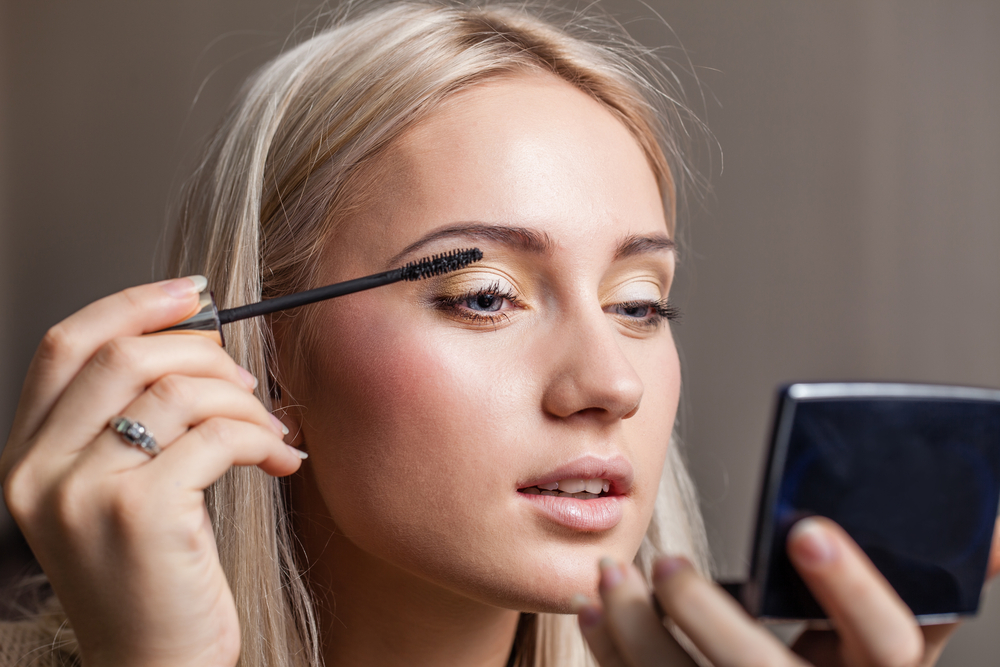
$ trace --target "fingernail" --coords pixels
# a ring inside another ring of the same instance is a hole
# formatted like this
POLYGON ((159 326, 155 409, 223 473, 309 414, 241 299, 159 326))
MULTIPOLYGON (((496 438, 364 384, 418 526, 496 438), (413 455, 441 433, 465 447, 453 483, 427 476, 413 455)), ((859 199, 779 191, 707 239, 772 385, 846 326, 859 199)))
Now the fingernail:
POLYGON ((604 557, 599 561, 599 566, 601 573, 601 582, 600 584, 603 589, 612 589, 616 587, 623 581, 624 577, 620 567, 615 560, 609 557, 604 557))
POLYGON ((289 429, 277 417, 272 414, 269 415, 273 425, 282 435, 289 435, 289 429))
POLYGON ((585 596, 581 593, 575 593, 571 599, 571 609, 574 613, 578 613, 581 609, 589 604, 590 600, 585 596))
POLYGON ((255 390, 259 384, 257 378, 247 370, 241 366, 237 365, 238 371, 241 377, 250 390, 255 390))
POLYGON ((308 458, 308 453, 304 451, 291 446, 292 445, 286 445, 289 449, 295 453, 300 459, 304 460, 308 458))
POLYGON ((601 608, 594 605, 586 605, 577 612, 581 628, 592 628, 598 626, 602 621, 603 614, 601 608))
POLYGON ((198 275, 195 275, 167 281, 161 283, 161 288, 174 298, 185 298, 203 291, 207 286, 207 280, 204 276, 198 275))
POLYGON ((820 522, 810 517, 797 522, 789 533, 788 542, 790 546, 795 545, 789 551, 796 561, 808 565, 820 565, 833 561, 837 555, 836 546, 820 522))
POLYGON ((654 565, 652 574, 654 581, 668 579, 680 570, 691 567, 690 563, 686 558, 678 556, 666 556, 657 560, 654 565))

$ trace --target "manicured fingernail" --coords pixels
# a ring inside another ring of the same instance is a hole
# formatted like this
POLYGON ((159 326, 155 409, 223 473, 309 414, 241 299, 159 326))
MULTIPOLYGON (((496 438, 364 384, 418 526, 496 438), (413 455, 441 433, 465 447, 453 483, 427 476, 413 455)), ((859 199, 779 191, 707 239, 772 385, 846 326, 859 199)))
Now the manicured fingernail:
POLYGON ((790 545, 794 544, 794 548, 788 550, 795 560, 806 565, 819 565, 833 561, 837 556, 837 548, 833 541, 819 521, 811 518, 806 518, 796 523, 789 534, 788 541, 790 545))
POLYGON ((167 281, 161 283, 161 288, 174 298, 187 298, 193 294, 197 294, 203 291, 207 286, 207 280, 204 276, 198 275, 195 275, 167 281))
POLYGON ((237 366, 239 374, 244 382, 250 390, 255 390, 259 384, 257 378, 251 373, 247 370, 240 366, 237 366))
POLYGON ((612 589, 618 586, 623 581, 624 576, 620 567, 615 560, 609 557, 604 557, 599 561, 599 566, 601 573, 601 587, 604 589, 612 589))
POLYGON ((603 614, 601 608, 594 605, 588 605, 581 608, 577 612, 580 626, 586 629, 598 626, 602 621, 603 614))
POLYGON ((289 435, 289 429, 285 426, 282 421, 272 414, 273 415, 269 415, 273 425, 275 429, 284 435, 289 435))
POLYGON ((666 556, 657 560, 654 565, 652 575, 654 580, 664 580, 669 578, 679 571, 683 569, 692 567, 690 563, 685 557, 666 556))
POLYGON ((287 445, 289 449, 295 453, 300 459, 304 460, 308 458, 308 453, 304 451, 291 446, 292 445, 287 445))
POLYGON ((590 603, 589 599, 581 593, 575 593, 571 599, 571 609, 574 613, 578 613, 580 609, 586 606, 590 603))

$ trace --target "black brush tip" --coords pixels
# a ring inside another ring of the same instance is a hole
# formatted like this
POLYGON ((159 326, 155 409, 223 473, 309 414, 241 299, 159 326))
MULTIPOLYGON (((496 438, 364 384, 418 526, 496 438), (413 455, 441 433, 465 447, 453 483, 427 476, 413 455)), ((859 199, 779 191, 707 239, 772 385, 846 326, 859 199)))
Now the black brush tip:
POLYGON ((482 260, 483 254, 477 247, 472 249, 456 250, 445 253, 428 257, 406 264, 401 270, 403 280, 414 281, 440 275, 464 268, 470 264, 482 260))

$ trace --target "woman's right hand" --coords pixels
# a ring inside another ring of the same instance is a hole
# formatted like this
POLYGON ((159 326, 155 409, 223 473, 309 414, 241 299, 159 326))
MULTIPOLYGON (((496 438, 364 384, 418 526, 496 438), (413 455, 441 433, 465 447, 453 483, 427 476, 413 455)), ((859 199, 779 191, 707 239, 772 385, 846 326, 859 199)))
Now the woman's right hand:
POLYGON ((232 465, 253 465, 276 477, 293 473, 301 463, 300 455, 282 441, 282 427, 253 394, 255 379, 210 339, 192 334, 141 335, 183 320, 195 309, 204 278, 184 278, 132 288, 93 303, 49 330, 31 362, 8 442, 0 457, 0 474, 6 503, 45 571, 74 628, 86 666, 234 665, 239 655, 239 628, 233 599, 218 558, 203 492, 232 465), (156 458, 124 442, 107 424, 119 414, 147 426, 163 450, 156 458))

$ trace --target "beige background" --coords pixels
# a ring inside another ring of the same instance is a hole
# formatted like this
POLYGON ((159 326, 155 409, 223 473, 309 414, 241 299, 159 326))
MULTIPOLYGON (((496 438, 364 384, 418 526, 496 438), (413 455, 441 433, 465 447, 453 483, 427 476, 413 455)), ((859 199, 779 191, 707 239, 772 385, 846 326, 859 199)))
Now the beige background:
MULTIPOLYGON (((743 575, 773 388, 791 379, 898 379, 1000 386, 1000 4, 993 0, 799 1, 650 0, 675 31, 676 39, 636 0, 605 3, 648 45, 684 44, 702 86, 685 74, 689 99, 717 136, 724 157, 703 153, 699 159, 715 190, 683 220, 689 242, 676 299, 686 315, 678 333, 686 368, 682 427, 703 500, 715 557, 722 575, 743 575)), ((31 351, 46 327, 100 295, 153 278, 168 204, 202 140, 244 76, 279 49, 297 24, 307 33, 315 17, 313 3, 254 0, 179 0, 172 2, 0 0, 0 432, 6 432, 31 351)), ((992 664, 1000 652, 1000 594, 987 599, 982 617, 962 628, 941 663, 950 666, 992 664)), ((17 547, 10 540, 0 547, 0 561, 13 562, 17 547)), ((664 53, 686 67, 686 57, 672 48, 664 53)), ((9 532, 9 520, 0 512, 0 533, 9 532)))

